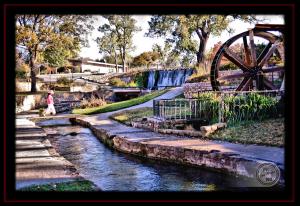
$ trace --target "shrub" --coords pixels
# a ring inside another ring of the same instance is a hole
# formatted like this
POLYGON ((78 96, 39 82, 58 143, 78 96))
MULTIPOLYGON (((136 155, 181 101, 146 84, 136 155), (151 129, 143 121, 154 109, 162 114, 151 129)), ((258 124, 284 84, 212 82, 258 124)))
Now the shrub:
POLYGON ((115 78, 117 77, 110 79, 110 84, 114 86, 121 87, 126 87, 127 86, 126 82, 122 81, 120 78, 115 78))
POLYGON ((143 72, 141 73, 136 75, 134 79, 134 81, 138 87, 141 87, 146 88, 148 83, 148 80, 149 72, 143 72))
POLYGON ((16 78, 25 79, 26 77, 26 72, 24 71, 16 70, 16 78))
MULTIPOLYGON (((233 123, 241 121, 256 120, 263 120, 268 118, 277 117, 279 114, 278 110, 278 106, 279 100, 273 97, 269 96, 262 95, 255 93, 248 93, 250 94, 238 95, 234 95, 224 96, 223 99, 224 104, 221 109, 223 114, 224 120, 229 123, 233 123)), ((220 95, 216 93, 206 92, 208 93, 201 93, 198 98, 201 103, 201 116, 208 120, 212 123, 218 120, 220 105, 222 100, 220 95)))
POLYGON ((80 104, 79 107, 80 108, 85 109, 83 108, 87 108, 94 107, 103 106, 107 104, 106 101, 100 98, 96 98, 93 94, 89 100, 83 99, 80 104))
POLYGON ((128 84, 128 87, 138 87, 139 86, 136 82, 132 81, 131 80, 128 84))
POLYGON ((57 83, 60 84, 64 85, 68 85, 73 82, 71 81, 73 80, 71 80, 66 77, 61 77, 57 79, 57 83))
POLYGON ((228 70, 235 70, 239 68, 234 64, 231 62, 228 63, 224 64, 220 66, 219 70, 221 71, 228 70))
POLYGON ((268 96, 261 95, 256 93, 250 93, 250 94, 238 96, 231 96, 224 98, 224 102, 226 106, 225 111, 224 111, 226 119, 231 120, 229 121, 244 120, 261 120, 276 116, 277 114, 277 108, 278 100, 275 98, 268 96))

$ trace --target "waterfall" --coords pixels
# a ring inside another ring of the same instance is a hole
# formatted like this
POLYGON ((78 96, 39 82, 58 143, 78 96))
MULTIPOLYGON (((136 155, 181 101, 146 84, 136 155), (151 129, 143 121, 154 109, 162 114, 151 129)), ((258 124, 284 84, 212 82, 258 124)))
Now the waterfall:
POLYGON ((150 90, 154 87, 155 81, 155 71, 149 71, 148 81, 147 88, 147 89, 151 89, 150 90))
POLYGON ((177 86, 181 86, 188 78, 193 72, 193 69, 178 69, 176 70, 163 70, 157 71, 159 74, 159 78, 156 86, 155 83, 155 71, 151 71, 149 72, 148 83, 147 88, 150 89, 157 88, 160 90, 165 88, 166 87, 177 86))

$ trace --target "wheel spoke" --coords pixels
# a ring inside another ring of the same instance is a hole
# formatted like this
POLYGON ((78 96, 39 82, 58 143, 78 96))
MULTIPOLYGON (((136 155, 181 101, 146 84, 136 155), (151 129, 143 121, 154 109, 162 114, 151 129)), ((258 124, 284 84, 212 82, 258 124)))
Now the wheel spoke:
POLYGON ((261 61, 260 61, 258 66, 261 67, 268 61, 275 50, 279 44, 279 41, 276 41, 271 47, 267 53, 266 53, 264 57, 263 56, 261 61))
POLYGON ((248 90, 248 89, 252 82, 252 78, 250 77, 245 77, 237 88, 236 91, 244 91, 248 90))
POLYGON ((252 65, 251 64, 251 60, 249 48, 247 41, 247 37, 245 36, 243 36, 243 42, 245 53, 245 61, 248 66, 252 65))
POLYGON ((254 41, 254 37, 253 30, 250 30, 249 32, 250 46, 251 52, 252 62, 252 66, 256 66, 257 64, 256 53, 254 41))
POLYGON ((268 44, 264 49, 259 56, 257 60, 258 64, 260 63, 263 58, 267 53, 272 45, 272 44, 270 41, 268 44))
POLYGON ((269 89, 272 90, 276 90, 277 89, 275 85, 269 80, 265 77, 263 77, 263 81, 264 85, 265 86, 269 89))
POLYGON ((241 59, 227 47, 225 47, 224 50, 224 56, 233 63, 237 66, 242 70, 245 72, 250 70, 247 65, 245 65, 242 59, 241 59))

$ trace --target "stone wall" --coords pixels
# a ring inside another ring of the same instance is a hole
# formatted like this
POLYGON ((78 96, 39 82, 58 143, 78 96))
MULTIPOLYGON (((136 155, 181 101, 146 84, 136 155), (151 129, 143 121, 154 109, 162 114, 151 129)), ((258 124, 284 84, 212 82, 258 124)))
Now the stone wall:
MULTIPOLYGON (((16 84, 17 92, 27 92, 31 91, 31 82, 21 82, 17 81, 16 84)), ((39 91, 43 90, 42 88, 44 87, 45 83, 37 82, 36 85, 37 91, 39 91)))
MULTIPOLYGON (((105 144, 119 151, 147 158, 167 161, 181 164, 197 166, 208 168, 218 171, 222 171, 228 173, 245 176, 251 178, 256 178, 257 168, 263 163, 268 163, 268 162, 241 155, 236 153, 229 152, 221 152, 220 150, 208 149, 205 146, 201 149, 196 149, 177 146, 172 146, 153 143, 149 140, 145 141, 139 141, 135 138, 130 138, 131 133, 119 135, 111 131, 106 130, 83 119, 79 118, 73 118, 71 122, 79 124, 85 127, 89 127, 95 135, 98 138, 105 144)), ((281 182, 285 182, 282 175, 281 182)), ((281 168, 283 174, 282 168, 281 168)))
MULTIPOLYGON (((47 98, 47 94, 43 94, 25 95, 16 95, 16 112, 28 111, 33 109, 37 109, 43 107, 47 107, 46 98, 47 98)), ((74 92, 70 93, 71 92, 66 92, 64 93, 55 93, 54 96, 54 103, 56 104, 60 104, 61 102, 70 101, 79 101, 83 99, 84 98, 90 98, 91 94, 89 93, 74 92)))
POLYGON ((199 125, 200 131, 192 130, 191 128, 187 129, 184 129, 184 125, 186 125, 188 121, 184 120, 161 120, 154 118, 147 118, 147 119, 141 122, 133 122, 131 123, 133 127, 138 128, 146 129, 164 134, 172 134, 181 136, 198 137, 207 137, 211 134, 218 130, 225 128, 227 126, 226 123, 218 123, 210 125, 204 126, 199 125), (182 127, 182 129, 177 129, 178 127, 182 127))

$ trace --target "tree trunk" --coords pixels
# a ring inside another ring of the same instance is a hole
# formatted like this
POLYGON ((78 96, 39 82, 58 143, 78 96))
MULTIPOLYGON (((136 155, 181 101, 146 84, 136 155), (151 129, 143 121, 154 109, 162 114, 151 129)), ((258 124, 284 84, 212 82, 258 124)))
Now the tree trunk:
POLYGON ((30 68, 31 84, 31 92, 35 92, 37 91, 36 86, 36 78, 35 65, 34 63, 35 59, 32 52, 30 50, 29 54, 30 58, 29 64, 30 68))
POLYGON ((208 38, 208 36, 207 36, 205 37, 204 37, 200 39, 200 43, 199 48, 197 54, 197 61, 198 65, 199 65, 204 62, 204 54, 208 38))
POLYGON ((122 53, 122 60, 123 68, 123 72, 127 72, 125 68, 126 62, 126 57, 125 48, 122 53))
POLYGON ((117 59, 117 55, 116 51, 114 51, 115 61, 116 73, 119 73, 118 64, 117 59))

